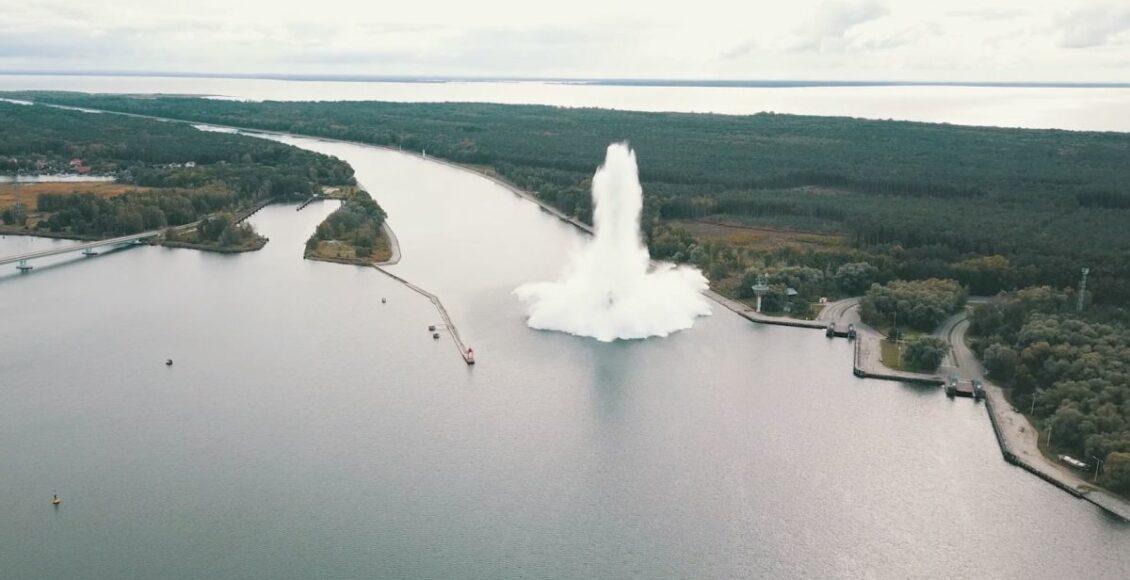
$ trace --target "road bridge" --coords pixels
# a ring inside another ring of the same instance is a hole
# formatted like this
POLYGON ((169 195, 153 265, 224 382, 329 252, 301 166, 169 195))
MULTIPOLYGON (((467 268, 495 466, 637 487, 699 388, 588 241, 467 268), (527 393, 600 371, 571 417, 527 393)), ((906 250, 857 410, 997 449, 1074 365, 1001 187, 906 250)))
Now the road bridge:
MULTIPOLYGON (((32 269, 30 261, 69 253, 80 252, 87 256, 97 255, 95 249, 105 247, 118 247, 140 243, 144 241, 162 236, 169 230, 185 231, 195 229, 204 220, 200 220, 186 224, 123 236, 74 244, 12 256, 0 257, 0 266, 15 263, 20 271, 27 271, 32 269)), ((263 200, 235 215, 235 222, 239 224, 273 201, 272 199, 263 200)))
POLYGON ((95 255, 94 249, 113 246, 114 247, 140 243, 148 239, 160 236, 164 233, 164 229, 149 231, 130 235, 75 244, 0 258, 0 266, 16 263, 20 270, 26 271, 31 269, 30 261, 59 255, 77 252, 81 252, 87 255, 95 255))

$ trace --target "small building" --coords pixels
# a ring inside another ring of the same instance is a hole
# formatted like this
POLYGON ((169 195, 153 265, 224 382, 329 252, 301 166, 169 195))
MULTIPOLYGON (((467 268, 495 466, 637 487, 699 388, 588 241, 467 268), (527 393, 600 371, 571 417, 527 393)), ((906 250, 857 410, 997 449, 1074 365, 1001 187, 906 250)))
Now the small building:
POLYGON ((193 161, 189 161, 184 164, 184 167, 189 168, 194 168, 197 164, 193 161))
POLYGON ((69 166, 76 170, 84 165, 83 160, 79 158, 75 158, 69 161, 69 166))

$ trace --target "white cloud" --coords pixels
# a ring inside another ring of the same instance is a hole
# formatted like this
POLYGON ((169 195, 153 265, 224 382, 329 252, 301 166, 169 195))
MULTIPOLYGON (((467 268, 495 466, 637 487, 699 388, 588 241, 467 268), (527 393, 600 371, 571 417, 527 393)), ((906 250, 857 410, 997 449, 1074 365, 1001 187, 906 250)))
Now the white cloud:
POLYGON ((794 35, 795 40, 789 48, 795 51, 840 51, 850 43, 849 33, 860 25, 886 16, 890 12, 886 7, 874 0, 827 2, 823 3, 811 19, 804 24, 794 35))
POLYGON ((1074 10, 1063 19, 1060 25, 1060 46, 1068 48, 1087 48, 1105 45, 1120 37, 1130 36, 1130 6, 1101 5, 1084 7, 1074 10))
POLYGON ((404 2, 373 2, 369 0, 242 0, 238 4, 225 0, 0 0, 0 70, 115 70, 189 72, 449 76, 527 76, 806 79, 1130 81, 1130 69, 1121 43, 1130 42, 1130 20, 1124 0, 1112 5, 1109 0, 946 0, 795 0, 701 0, 677 5, 645 1, 572 0, 556 3, 503 0, 404 2))

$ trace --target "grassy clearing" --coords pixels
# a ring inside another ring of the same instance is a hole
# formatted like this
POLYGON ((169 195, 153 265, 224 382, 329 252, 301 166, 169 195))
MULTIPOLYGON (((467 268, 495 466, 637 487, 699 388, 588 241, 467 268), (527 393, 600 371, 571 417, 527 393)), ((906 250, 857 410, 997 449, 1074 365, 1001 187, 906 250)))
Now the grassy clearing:
POLYGON ((8 183, 0 184, 0 210, 4 209, 17 203, 22 203, 31 211, 35 211, 37 198, 41 194, 67 194, 71 193, 90 194, 103 198, 113 197, 134 191, 146 191, 151 188, 140 187, 132 185, 109 182, 41 182, 37 183, 8 183))
POLYGON ((391 248, 389 239, 382 231, 374 246, 372 254, 368 256, 358 256, 353 245, 337 240, 330 240, 318 241, 317 246, 306 254, 307 258, 341 262, 357 263, 361 264, 373 262, 383 262, 391 259, 391 248))
POLYGON ((890 369, 900 371, 904 370, 902 363, 902 348, 900 344, 885 339, 881 341, 881 360, 884 366, 890 369))
POLYGON ((738 247, 764 251, 771 251, 788 248, 798 251, 828 252, 842 250, 848 245, 843 235, 819 233, 745 225, 731 221, 699 220, 675 220, 672 224, 685 229, 697 240, 701 242, 715 241, 738 247))

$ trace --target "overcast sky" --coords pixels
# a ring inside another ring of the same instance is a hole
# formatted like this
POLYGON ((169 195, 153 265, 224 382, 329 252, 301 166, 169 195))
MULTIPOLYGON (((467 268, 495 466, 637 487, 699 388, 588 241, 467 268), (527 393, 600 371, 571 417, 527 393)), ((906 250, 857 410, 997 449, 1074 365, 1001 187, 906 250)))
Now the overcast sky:
POLYGON ((532 0, 397 1, 315 0, 300 2, 268 0, 82 0, 0 0, 0 70, 53 70, 392 75, 737 79, 1130 82, 1130 0, 835 0, 653 1, 577 0, 549 3, 532 0))

